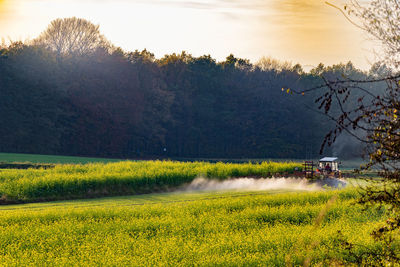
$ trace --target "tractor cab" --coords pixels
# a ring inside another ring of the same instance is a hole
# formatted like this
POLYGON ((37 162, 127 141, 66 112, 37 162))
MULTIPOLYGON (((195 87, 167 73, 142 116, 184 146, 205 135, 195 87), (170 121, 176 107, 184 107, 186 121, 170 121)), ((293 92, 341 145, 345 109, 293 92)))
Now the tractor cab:
POLYGON ((337 178, 340 177, 341 173, 339 169, 339 162, 337 157, 325 157, 319 160, 317 172, 318 172, 324 176, 327 177, 333 177, 337 178))

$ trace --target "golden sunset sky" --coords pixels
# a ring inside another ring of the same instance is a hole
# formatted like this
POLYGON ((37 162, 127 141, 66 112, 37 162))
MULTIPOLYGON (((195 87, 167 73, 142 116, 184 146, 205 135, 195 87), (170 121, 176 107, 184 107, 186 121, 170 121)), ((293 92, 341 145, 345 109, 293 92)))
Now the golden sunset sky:
MULTIPOLYGON (((112 43, 128 51, 147 49, 158 57, 175 52, 179 53, 184 50, 195 56, 209 54, 221 62, 231 53, 238 57, 245 58, 255 62, 263 56, 268 56, 281 60, 285 60, 311 67, 322 63, 329 65, 351 60, 359 68, 368 69, 375 59, 372 52, 373 48, 364 33, 348 22, 339 11, 329 6, 322 0, 193 0, 189 1, 177 0, 0 0, 0 36, 6 40, 22 40, 35 38, 53 19, 73 16, 87 19, 100 26, 101 31, 112 43)), ((342 7, 345 0, 334 0, 330 2, 342 7)))

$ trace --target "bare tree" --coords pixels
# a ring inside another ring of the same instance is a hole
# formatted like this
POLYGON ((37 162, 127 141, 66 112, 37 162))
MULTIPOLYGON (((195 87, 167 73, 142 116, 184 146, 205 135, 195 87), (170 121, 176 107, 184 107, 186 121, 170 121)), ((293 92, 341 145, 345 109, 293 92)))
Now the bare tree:
POLYGON ((400 67, 400 0, 372 0, 368 6, 356 0, 352 0, 344 9, 350 16, 354 16, 360 19, 361 25, 358 26, 365 30, 374 40, 376 40, 381 43, 384 51, 384 60, 396 68, 400 67))
POLYGON ((99 48, 108 48, 109 44, 103 35, 99 32, 99 25, 95 25, 89 21, 81 18, 71 17, 73 18, 66 18, 53 20, 45 31, 41 33, 39 37, 33 41, 38 45, 42 45, 56 52, 58 56, 72 55, 79 56, 86 55, 92 53, 99 48))
POLYGON ((293 64, 291 62, 285 61, 281 61, 274 59, 270 57, 263 57, 254 65, 264 71, 269 71, 273 70, 278 72, 282 72, 284 70, 290 70, 293 68, 293 64))
MULTIPOLYGON (((335 122, 335 126, 326 136, 322 147, 333 144, 338 136, 345 131, 366 145, 365 155, 367 162, 359 171, 368 170, 375 167, 379 170, 379 178, 370 179, 358 202, 365 205, 379 205, 386 208, 388 218, 386 222, 372 233, 375 240, 381 244, 381 251, 367 251, 362 255, 353 258, 359 264, 363 265, 394 266, 400 263, 400 127, 400 75, 399 71, 400 63, 400 0, 373 0, 367 3, 351 0, 349 4, 341 8, 328 4, 337 8, 354 24, 365 31, 374 39, 380 42, 383 50, 382 62, 392 69, 364 80, 354 80, 345 75, 340 79, 319 73, 322 80, 322 85, 299 93, 305 94, 309 91, 325 90, 323 94, 316 100, 322 113, 335 122), (352 105, 348 105, 348 101, 352 101, 352 105)), ((344 242, 351 253, 354 246, 347 242, 344 242)))

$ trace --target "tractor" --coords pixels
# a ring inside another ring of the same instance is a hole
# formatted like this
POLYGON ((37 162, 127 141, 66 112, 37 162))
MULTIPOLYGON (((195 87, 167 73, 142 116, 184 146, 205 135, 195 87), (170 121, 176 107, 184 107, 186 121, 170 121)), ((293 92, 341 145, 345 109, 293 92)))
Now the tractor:
POLYGON ((341 172, 339 169, 339 165, 338 158, 336 157, 325 157, 321 159, 320 159, 318 163, 318 167, 315 172, 316 172, 317 177, 319 175, 325 178, 341 178, 341 172))
POLYGON ((324 178, 341 178, 341 172, 339 169, 339 165, 338 158, 336 157, 324 157, 318 161, 318 165, 316 166, 315 166, 313 161, 305 161, 304 164, 304 176, 307 178, 313 179, 324 178), (315 170, 314 167, 318 167, 315 170))

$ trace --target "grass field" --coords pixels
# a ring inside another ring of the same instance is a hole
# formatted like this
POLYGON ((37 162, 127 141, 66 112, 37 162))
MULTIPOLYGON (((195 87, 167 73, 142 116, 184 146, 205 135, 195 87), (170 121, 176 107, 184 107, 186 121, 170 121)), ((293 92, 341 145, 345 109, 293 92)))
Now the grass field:
POLYGON ((82 157, 64 156, 46 155, 29 154, 7 153, 0 153, 0 162, 9 163, 34 163, 57 164, 78 164, 95 163, 99 162, 103 163, 112 162, 116 162, 123 161, 120 159, 94 158, 82 157))
POLYGON ((338 230, 349 240, 371 248, 379 249, 368 233, 384 218, 383 211, 371 209, 362 213, 362 207, 353 204, 358 193, 353 189, 309 193, 283 193, 274 191, 251 193, 226 192, 222 193, 172 193, 73 201, 1 206, 0 211, 0 261, 3 266, 99 266, 239 266, 269 266, 302 265, 304 261, 309 260, 313 263, 322 262, 327 265, 347 257, 338 244, 337 235, 338 230), (321 221, 315 221, 323 209, 327 210, 321 221), (336 196, 337 200, 327 209, 327 202, 336 196))

